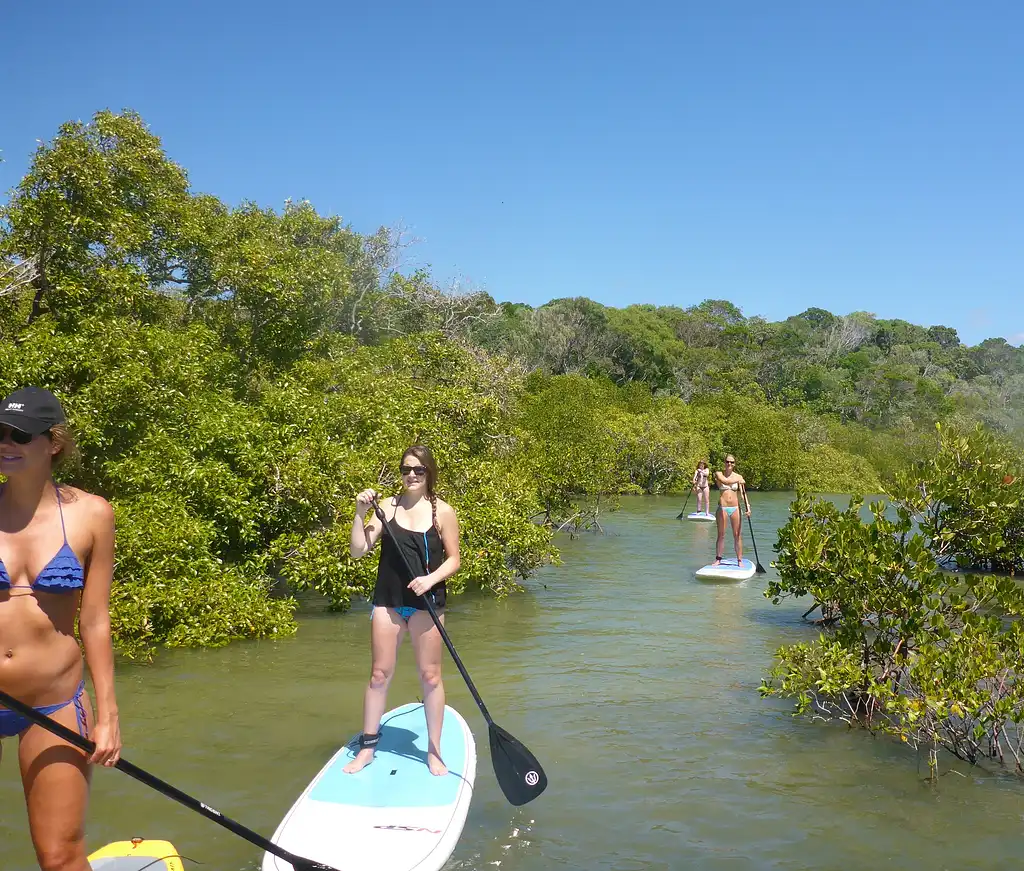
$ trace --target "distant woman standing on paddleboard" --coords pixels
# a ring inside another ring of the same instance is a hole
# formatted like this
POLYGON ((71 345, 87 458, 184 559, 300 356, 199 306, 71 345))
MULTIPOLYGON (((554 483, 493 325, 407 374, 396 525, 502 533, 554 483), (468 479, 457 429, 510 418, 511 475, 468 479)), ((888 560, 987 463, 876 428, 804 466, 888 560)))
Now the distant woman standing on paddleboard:
POLYGON ((717 532, 716 559, 712 565, 720 565, 723 559, 723 554, 726 517, 731 524, 737 561, 742 561, 742 527, 740 513, 739 497, 742 495, 746 510, 746 516, 750 517, 750 506, 745 487, 745 479, 735 471, 735 459, 731 454, 726 456, 724 463, 725 471, 715 471, 715 481, 720 491, 719 507, 716 514, 717 532))
MULTIPOLYGON (((379 736, 380 721, 386 709, 387 689, 392 679, 402 638, 407 631, 413 644, 423 692, 429 744, 427 763, 432 774, 441 775, 448 773, 439 753, 445 703, 441 674, 442 638, 423 602, 424 595, 429 596, 442 624, 447 581, 460 567, 459 522, 452 507, 436 496, 437 466, 429 449, 418 445, 407 448, 401 460, 402 493, 388 499, 380 505, 409 563, 422 573, 412 580, 391 536, 384 534, 371 615, 371 677, 364 696, 364 718, 359 753, 343 770, 352 774, 371 762, 379 736)), ((371 512, 369 524, 365 518, 377 493, 371 488, 356 495, 356 513, 351 530, 350 553, 357 560, 371 551, 383 532, 381 521, 371 512)))
POLYGON ((703 512, 708 515, 710 511, 709 471, 705 460, 700 460, 693 478, 693 490, 697 496, 697 505, 696 509, 697 513, 701 513, 703 503, 703 512))
POLYGON ((53 481, 53 470, 74 448, 61 405, 51 392, 31 386, 13 393, 0 402, 0 473, 7 478, 0 490, 0 689, 96 743, 91 757, 16 712, 0 707, 0 739, 19 736, 18 751, 31 835, 40 867, 46 871, 90 871, 83 839, 92 763, 113 766, 120 756, 121 742, 115 691, 109 605, 114 553, 114 511, 105 499, 53 481), (98 704, 95 720, 84 684, 83 658, 75 632, 76 618, 98 704))

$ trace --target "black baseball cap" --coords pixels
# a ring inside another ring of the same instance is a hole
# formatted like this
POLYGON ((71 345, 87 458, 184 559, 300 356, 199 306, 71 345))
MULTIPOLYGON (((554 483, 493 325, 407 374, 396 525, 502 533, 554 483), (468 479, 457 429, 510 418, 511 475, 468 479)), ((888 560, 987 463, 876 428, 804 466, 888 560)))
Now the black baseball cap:
POLYGON ((67 421, 61 404, 55 395, 46 389, 35 387, 27 387, 15 391, 0 401, 0 425, 5 425, 32 435, 38 435, 47 431, 52 427, 67 421))

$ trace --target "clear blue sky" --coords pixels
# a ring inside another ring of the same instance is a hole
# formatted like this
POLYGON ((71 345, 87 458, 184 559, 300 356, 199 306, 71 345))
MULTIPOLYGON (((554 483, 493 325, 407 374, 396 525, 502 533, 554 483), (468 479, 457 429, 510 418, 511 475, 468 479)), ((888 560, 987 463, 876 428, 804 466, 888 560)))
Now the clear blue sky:
POLYGON ((428 266, 439 281, 459 275, 500 299, 539 303, 580 294, 614 307, 636 302, 688 306, 709 297, 730 299, 747 314, 779 319, 814 306, 955 327, 968 343, 999 335, 1024 344, 1024 4, 1017 2, 678 2, 616 3, 361 2, 185 0, 163 3, 6 0, 0 56, 0 190, 5 194, 22 177, 37 139, 48 140, 65 119, 87 119, 99 108, 138 110, 199 191, 279 208, 286 198, 308 198, 320 212, 340 215, 359 232, 402 221, 422 241, 409 252, 409 266, 428 266))

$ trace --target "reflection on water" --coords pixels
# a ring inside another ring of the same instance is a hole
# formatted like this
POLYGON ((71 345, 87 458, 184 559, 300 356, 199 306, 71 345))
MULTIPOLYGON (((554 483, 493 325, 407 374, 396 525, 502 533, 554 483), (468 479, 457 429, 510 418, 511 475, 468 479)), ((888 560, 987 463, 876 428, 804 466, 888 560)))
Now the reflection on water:
MULTIPOLYGON (((498 603, 480 596, 459 597, 448 610, 450 635, 497 723, 525 743, 545 765, 551 784, 542 797, 521 809, 505 803, 490 766, 486 726, 452 662, 446 661, 447 700, 467 717, 479 743, 476 792, 462 839, 448 868, 541 871, 541 869, 843 869, 1016 867, 1023 794, 1015 778, 992 776, 959 765, 935 787, 925 783, 926 764, 905 747, 791 717, 788 704, 760 698, 757 688, 779 644, 815 636, 798 618, 809 602, 773 606, 761 594, 771 574, 775 529, 784 522, 791 494, 750 494, 759 560, 770 572, 733 585, 699 583, 692 573, 714 557, 715 525, 675 520, 681 501, 661 498, 623 498, 623 509, 607 518, 607 534, 561 540, 564 563, 528 581, 529 593, 498 603)), ((360 729, 361 694, 368 671, 368 622, 362 606, 349 615, 306 615, 297 638, 162 654, 154 666, 118 665, 125 757, 267 836, 310 779, 338 747, 360 729)), ((187 855, 206 863, 196 869, 258 869, 260 853, 234 835, 115 771, 97 771, 89 826, 90 846, 135 835, 170 838, 187 855)), ((11 741, 4 742, 6 758, 0 768, 0 867, 4 871, 34 868, 11 741)), ((411 649, 403 648, 389 706, 419 698, 411 649)), ((745 522, 745 555, 755 557, 745 522)))

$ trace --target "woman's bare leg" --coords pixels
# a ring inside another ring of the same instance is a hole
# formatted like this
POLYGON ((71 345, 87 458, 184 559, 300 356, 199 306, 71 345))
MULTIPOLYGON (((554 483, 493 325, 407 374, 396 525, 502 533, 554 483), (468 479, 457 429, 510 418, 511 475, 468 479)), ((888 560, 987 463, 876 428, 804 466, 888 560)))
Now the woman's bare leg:
MULTIPOLYGON (((442 638, 429 613, 425 611, 417 611, 409 619, 409 629, 416 655, 424 697, 424 705, 428 734, 428 765, 432 775, 447 775, 447 768, 441 759, 440 746, 445 704, 445 694, 441 675, 442 653, 442 638)), ((443 613, 438 619, 443 625, 444 618, 443 613)))
MULTIPOLYGON (((91 769, 84 753, 38 725, 32 725, 22 734, 19 744, 19 759, 32 839, 41 871, 90 871, 85 843, 85 821, 88 804, 91 769)), ((56 721, 75 731, 79 731, 75 704, 71 703, 50 716, 56 721)), ((87 735, 93 724, 91 706, 87 694, 83 693, 82 702, 86 712, 87 735)))
MULTIPOLYGON (((363 730, 364 734, 377 734, 386 707, 388 687, 393 677, 399 648, 406 628, 404 622, 393 610, 378 606, 373 609, 371 620, 371 676, 364 694, 364 709, 363 730)), ((372 760, 375 751, 371 746, 360 750, 354 759, 343 768, 344 773, 356 773, 372 760)))
POLYGON ((721 564, 721 558, 724 546, 725 526, 725 512, 720 506, 716 513, 717 538, 716 547, 716 558, 712 565, 716 566, 721 564))
POLYGON ((742 529, 741 508, 737 508, 731 517, 735 551, 738 564, 742 559, 742 529))

